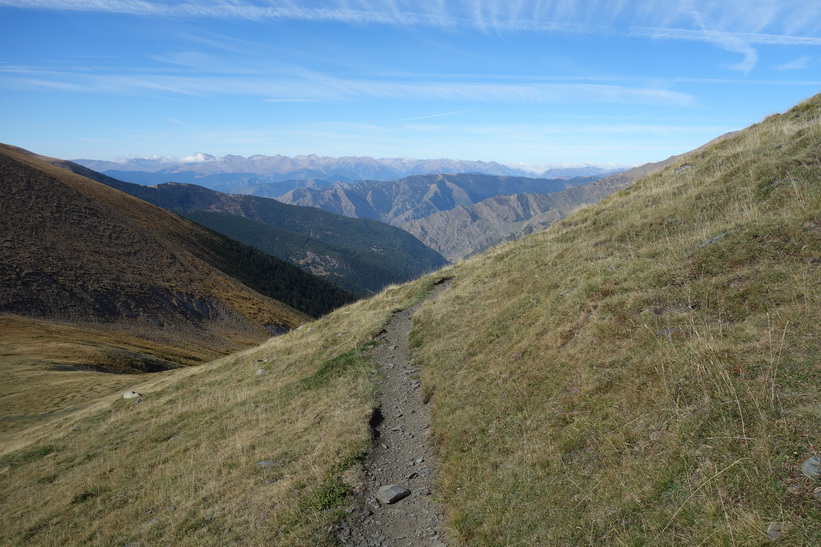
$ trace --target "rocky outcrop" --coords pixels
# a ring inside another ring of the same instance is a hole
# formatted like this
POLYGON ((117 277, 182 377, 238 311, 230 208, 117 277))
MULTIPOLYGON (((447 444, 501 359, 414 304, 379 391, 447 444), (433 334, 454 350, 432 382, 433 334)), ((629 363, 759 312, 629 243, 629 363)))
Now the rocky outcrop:
POLYGON ((516 239, 533 232, 541 231, 575 210, 595 203, 622 186, 600 182, 593 182, 559 192, 504 195, 495 196, 468 207, 458 207, 422 218, 396 224, 415 236, 421 241, 454 262, 503 242, 516 239))

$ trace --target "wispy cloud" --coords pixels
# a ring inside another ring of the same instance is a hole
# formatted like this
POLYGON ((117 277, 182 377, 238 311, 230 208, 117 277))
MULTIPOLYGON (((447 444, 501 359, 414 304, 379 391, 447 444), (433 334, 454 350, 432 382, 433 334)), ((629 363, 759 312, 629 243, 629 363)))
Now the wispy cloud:
POLYGON ((8 88, 56 88, 88 93, 142 94, 148 92, 174 93, 195 96, 234 94, 257 96, 268 102, 323 101, 362 99, 424 99, 454 101, 526 103, 577 103, 634 104, 694 106, 696 102, 692 95, 663 89, 587 83, 532 83, 414 81, 406 82, 365 79, 343 79, 311 73, 306 78, 262 77, 244 77, 240 75, 215 75, 210 77, 160 74, 113 74, 64 72, 0 66, 0 86, 8 88))
POLYGON ((605 28, 634 27, 702 29, 708 31, 733 30, 755 34, 765 28, 778 26, 784 30, 783 36, 812 35, 821 30, 821 7, 804 1, 788 0, 775 3, 770 0, 726 0, 718 4, 712 0, 693 0, 672 4, 666 0, 646 0, 639 2, 614 0, 591 7, 588 0, 571 0, 547 2, 536 0, 401 0, 324 0, 307 7, 293 0, 275 2, 260 0, 173 0, 160 2, 151 0, 0 0, 0 6, 39 9, 182 17, 277 19, 406 25, 467 26, 487 29, 580 32, 599 32, 605 28))
POLYGON ((712 78, 699 78, 679 77, 674 79, 675 82, 688 83, 729 85, 737 85, 750 86, 754 85, 773 86, 806 86, 817 87, 821 86, 821 80, 766 80, 744 79, 712 78))
POLYGON ((403 119, 398 121, 413 121, 427 119, 438 118, 443 117, 447 117, 460 114, 468 112, 464 110, 442 113, 419 116, 412 117, 403 119))
POLYGON ((809 68, 810 64, 812 61, 812 57, 808 56, 803 56, 790 62, 775 66, 776 70, 803 70, 809 68))
POLYGON ((345 2, 328 2, 326 7, 309 8, 292 5, 286 7, 256 4, 247 2, 188 2, 162 3, 145 0, 0 0, 0 6, 67 11, 96 12, 146 16, 264 19, 288 19, 310 21, 334 21, 346 23, 364 24, 368 23, 402 25, 412 24, 448 26, 466 23, 463 19, 436 12, 421 12, 392 10, 384 12, 384 4, 374 4, 365 9, 356 9, 348 8, 345 2))
POLYGON ((757 65, 759 56, 756 45, 798 45, 821 46, 821 4, 799 0, 725 0, 719 3, 709 0, 692 0, 672 4, 665 0, 650 0, 631 2, 625 0, 597 3, 594 9, 586 0, 544 2, 533 0, 453 0, 446 2, 439 0, 324 0, 307 7, 293 0, 280 2, 243 0, 175 0, 161 2, 148 0, 0 0, 0 6, 37 9, 113 13, 140 16, 266 20, 294 20, 310 22, 336 22, 348 24, 471 28, 495 32, 516 31, 554 33, 610 34, 656 39, 692 41, 708 43, 741 56, 741 61, 727 67, 747 74, 757 65))
POLYGON ((264 102, 279 103, 305 103, 316 102, 316 99, 292 98, 268 98, 263 100, 264 102))
POLYGON ((760 58, 754 45, 805 46, 821 46, 821 37, 794 36, 701 30, 657 28, 633 28, 629 30, 629 35, 636 37, 654 39, 699 42, 712 44, 728 51, 741 54, 742 60, 729 68, 748 74, 755 66, 760 58))

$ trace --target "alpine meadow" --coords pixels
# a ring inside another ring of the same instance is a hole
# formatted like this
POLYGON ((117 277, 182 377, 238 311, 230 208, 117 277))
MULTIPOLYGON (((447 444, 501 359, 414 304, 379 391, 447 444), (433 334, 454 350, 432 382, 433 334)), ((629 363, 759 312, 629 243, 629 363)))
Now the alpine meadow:
MULTIPOLYGON (((439 461, 431 496, 444 507, 443 541, 449 545, 758 545, 777 540, 782 545, 821 544, 821 215, 821 94, 787 111, 678 158, 674 163, 537 232, 312 319, 294 311, 293 331, 204 364, 132 376, 80 372, 74 389, 87 394, 51 399, 47 411, 34 414, 2 398, 4 427, 0 430, 0 541, 9 545, 332 545, 342 543, 349 511, 364 488, 363 465, 374 445, 383 374, 371 355, 393 313, 415 306, 408 357, 419 367, 420 395, 431 410, 430 438, 439 461), (142 396, 124 400, 126 390, 142 396)), ((272 300, 247 290, 241 298, 273 308, 272 300)), ((133 205, 137 200, 106 187, 106 194, 133 205)), ((167 212, 151 208, 150 213, 171 223, 167 212)))

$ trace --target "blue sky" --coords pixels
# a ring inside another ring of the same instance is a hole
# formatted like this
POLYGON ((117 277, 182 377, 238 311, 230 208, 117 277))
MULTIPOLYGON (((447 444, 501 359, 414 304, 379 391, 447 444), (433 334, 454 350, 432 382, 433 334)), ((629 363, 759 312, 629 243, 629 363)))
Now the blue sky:
POLYGON ((640 164, 688 151, 727 131, 742 129, 821 91, 821 3, 813 0, 278 0, 0 0, 0 141, 61 158, 113 159, 130 156, 184 156, 199 152, 248 156, 258 154, 442 158, 540 164, 640 164))

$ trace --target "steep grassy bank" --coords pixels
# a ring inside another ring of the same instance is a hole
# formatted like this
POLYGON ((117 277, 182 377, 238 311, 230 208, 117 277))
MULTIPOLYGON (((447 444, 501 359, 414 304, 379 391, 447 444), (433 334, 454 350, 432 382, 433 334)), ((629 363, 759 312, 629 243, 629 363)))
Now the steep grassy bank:
MULTIPOLYGON (((37 431, 37 441, 0 457, 0 537, 4 544, 118 544, 309 545, 326 543, 348 489, 357 484, 355 462, 369 443, 369 419, 375 400, 373 370, 366 353, 370 339, 379 332, 395 308, 407 306, 427 290, 432 280, 389 289, 376 299, 351 305, 289 334, 275 338, 260 347, 201 366, 155 374, 145 383, 126 386, 144 394, 140 403, 120 398, 122 392, 112 393, 84 411, 59 415, 37 431)), ((8 434, 1 440, 4 447, 22 447, 24 439, 8 434)))
POLYGON ((427 366, 423 386, 434 403, 434 426, 441 448, 440 483, 454 540, 474 545, 641 544, 760 544, 778 527, 786 544, 804 545, 821 543, 821 505, 815 483, 798 472, 799 465, 821 447, 821 102, 820 96, 699 152, 541 233, 499 248, 457 267, 451 289, 419 314, 414 340, 427 366))

